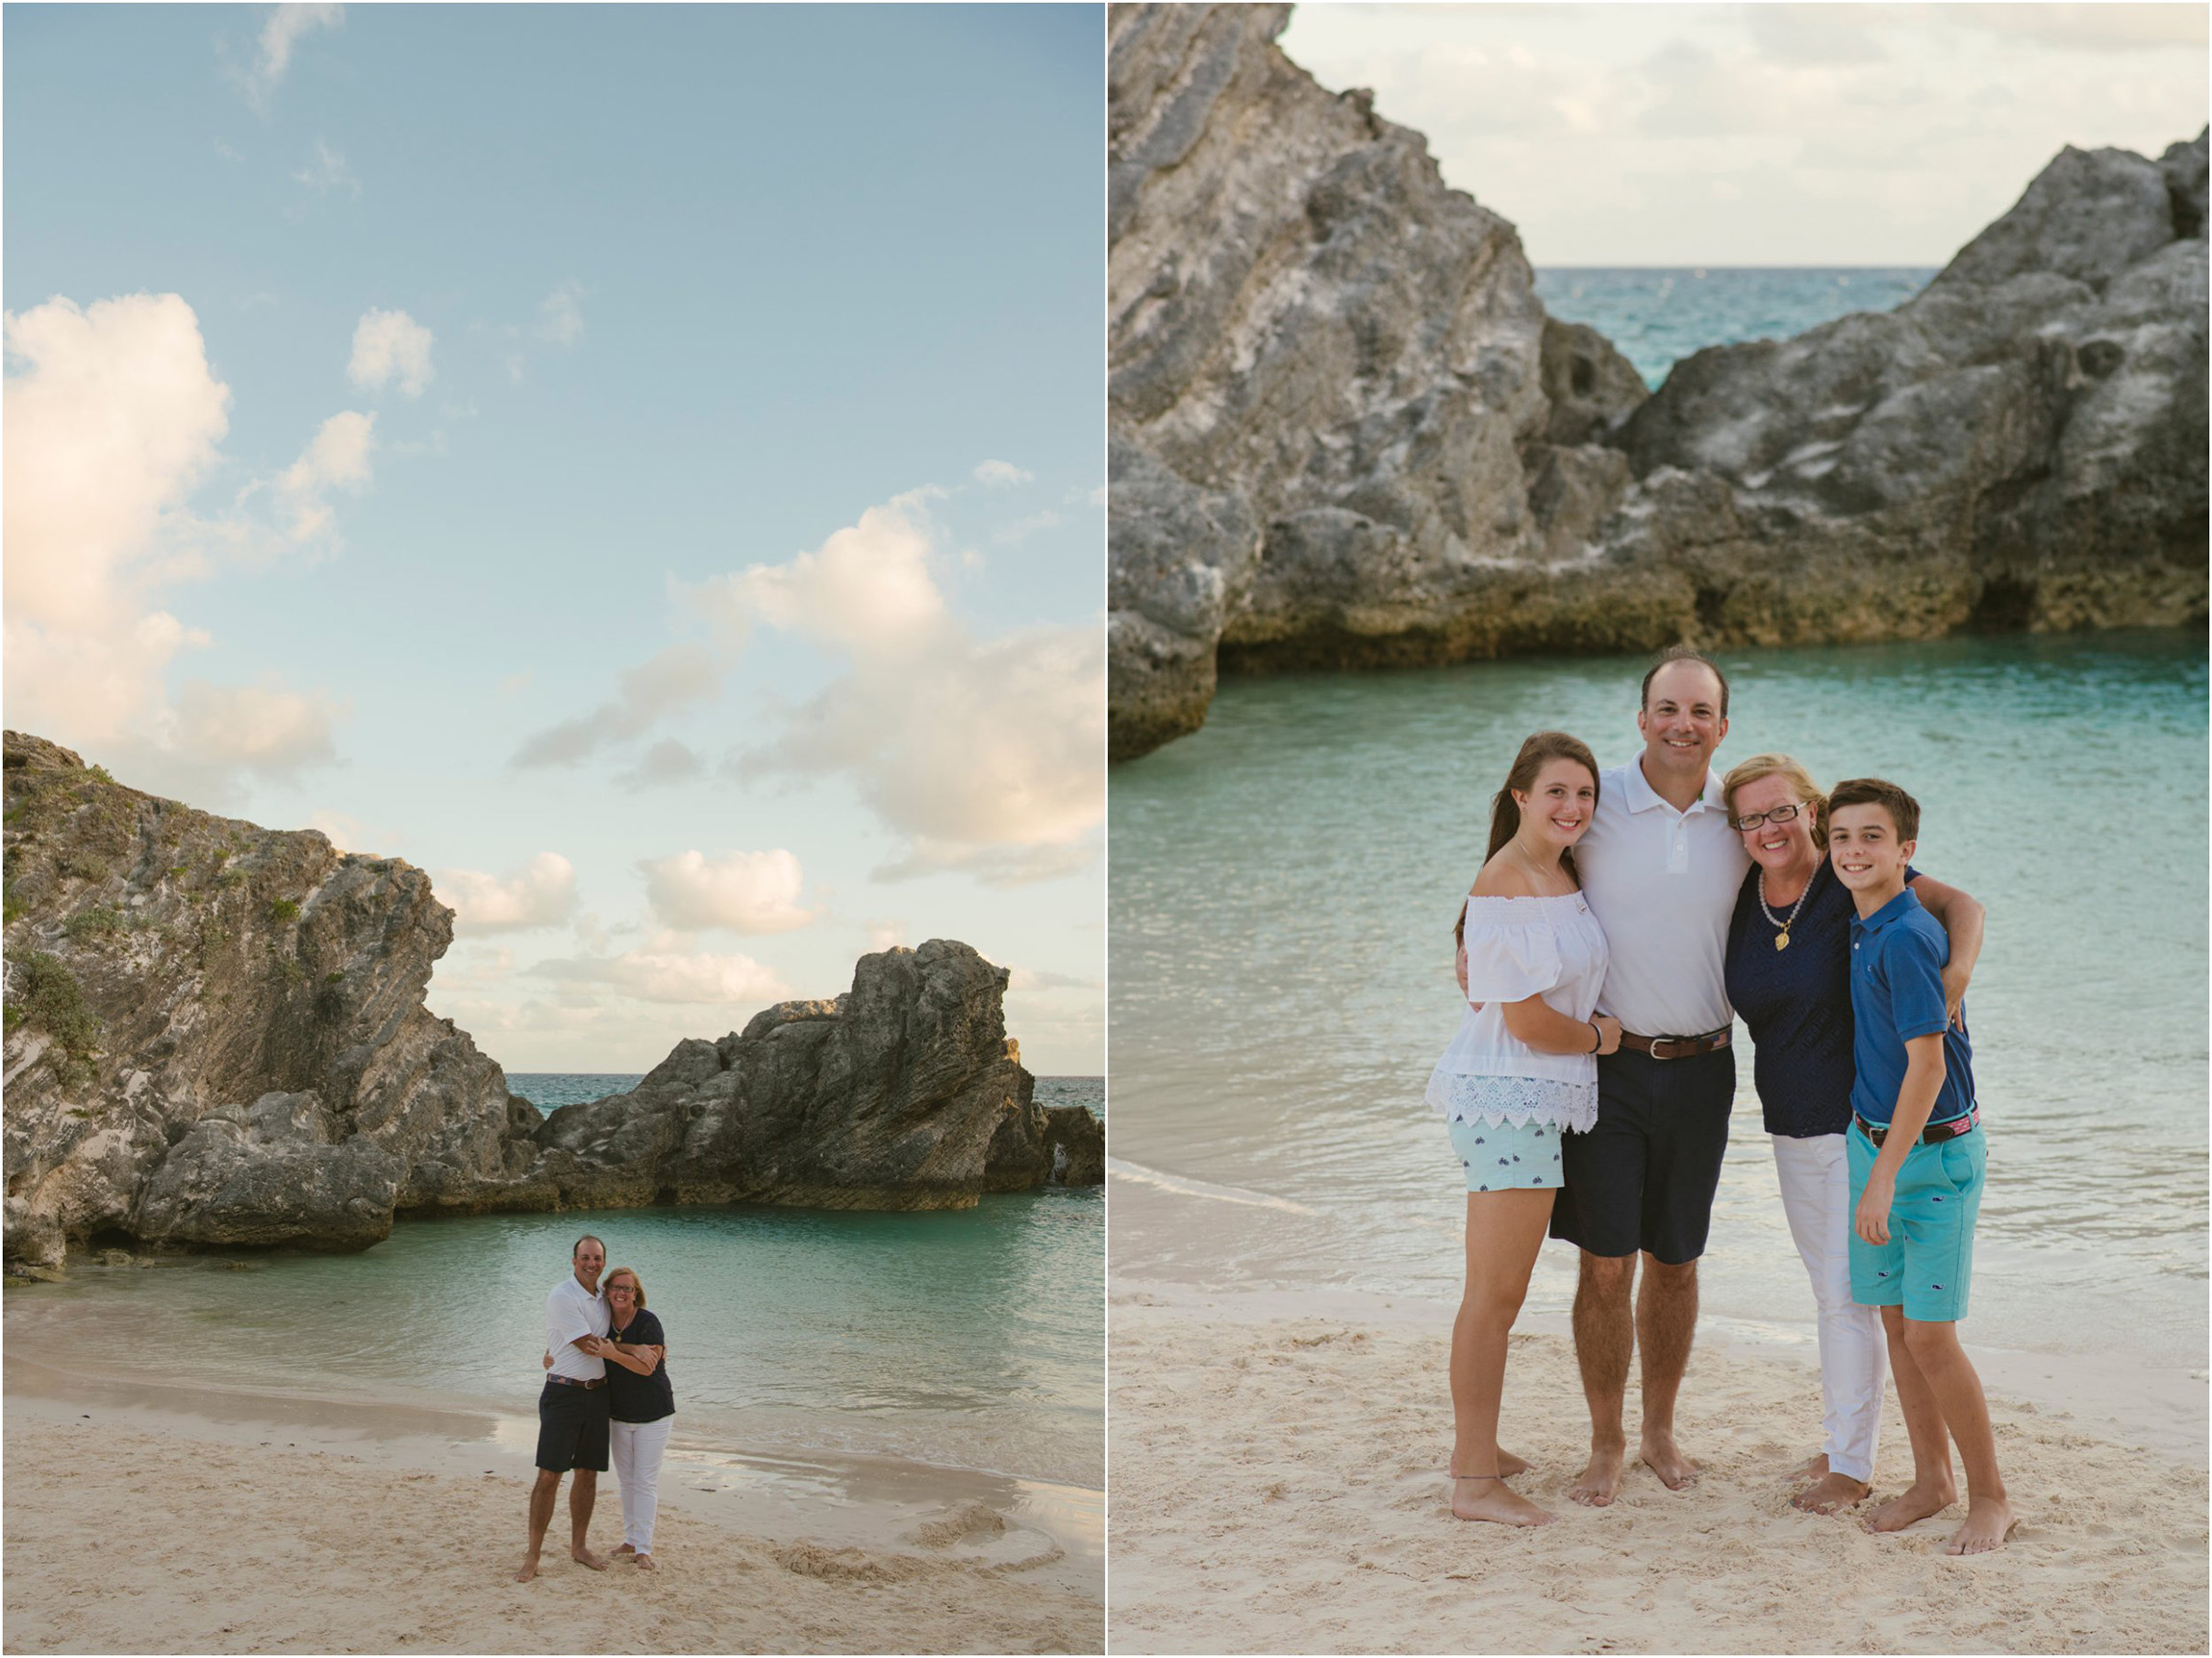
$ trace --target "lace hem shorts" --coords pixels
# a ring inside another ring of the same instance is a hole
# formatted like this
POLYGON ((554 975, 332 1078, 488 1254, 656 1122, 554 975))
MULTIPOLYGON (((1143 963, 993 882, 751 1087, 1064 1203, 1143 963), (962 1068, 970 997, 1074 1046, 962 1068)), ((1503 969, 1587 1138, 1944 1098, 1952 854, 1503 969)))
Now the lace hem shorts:
POLYGON ((1450 1123, 1477 1122, 1499 1126, 1542 1123, 1556 1130, 1585 1133, 1596 1127, 1598 1114, 1598 1088, 1595 1079, 1585 1082, 1540 1078, 1440 1071, 1431 1078, 1426 1100, 1450 1123))
POLYGON ((1470 1193, 1529 1189, 1557 1190, 1563 1183, 1560 1149, 1563 1130, 1551 1123, 1494 1124, 1478 1121, 1454 1120, 1447 1125, 1452 1146, 1463 1165, 1470 1193))

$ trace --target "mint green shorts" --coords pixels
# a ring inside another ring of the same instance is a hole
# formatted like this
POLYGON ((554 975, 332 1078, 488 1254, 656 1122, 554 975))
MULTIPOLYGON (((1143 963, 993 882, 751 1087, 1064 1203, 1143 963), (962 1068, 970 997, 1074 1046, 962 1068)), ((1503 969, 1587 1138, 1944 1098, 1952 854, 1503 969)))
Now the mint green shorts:
MULTIPOLYGON (((1978 1126, 1966 1134, 1932 1144, 1919 1143, 1907 1154, 1897 1176, 1886 1244, 1870 1244, 1852 1229, 1847 1245, 1853 1301, 1870 1307, 1899 1306, 1907 1319, 1921 1322, 1953 1322, 1967 1316, 1974 1230, 1984 1180, 1986 1151, 1983 1132, 1978 1126)), ((1878 1153, 1855 1118, 1846 1137, 1851 1207, 1854 1215, 1878 1153)))
POLYGON ((1563 1130, 1555 1124, 1494 1125, 1478 1121, 1452 1121, 1447 1124, 1452 1146, 1466 1169, 1467 1188, 1470 1193, 1521 1189, 1558 1190, 1562 1183, 1560 1142, 1563 1130))

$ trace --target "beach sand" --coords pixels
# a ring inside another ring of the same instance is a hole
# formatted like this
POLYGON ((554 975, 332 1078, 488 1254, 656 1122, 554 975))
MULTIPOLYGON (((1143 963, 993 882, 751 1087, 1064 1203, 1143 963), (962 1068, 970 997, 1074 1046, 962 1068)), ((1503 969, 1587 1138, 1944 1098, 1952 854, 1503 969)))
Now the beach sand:
MULTIPOLYGON (((870 1493, 671 1460, 664 1470, 654 1574, 622 1563, 595 1572, 567 1559, 566 1483, 536 1583, 511 1581, 523 1552, 530 1449, 510 1422, 492 1438, 456 1436, 465 1419, 399 1412, 373 1422, 320 1402, 194 1394, 195 1412, 165 1412, 104 1387, 64 1398, 12 1357, 5 1426, 5 1649, 10 1652, 1099 1651, 1104 1634, 1096 1544, 1047 1535, 1019 1502, 977 1497, 1017 1484, 933 1470, 886 1471, 870 1493)), ((605 1474, 591 1539, 603 1555, 622 1541, 618 1495, 605 1474)))
MULTIPOLYGON (((1560 1516, 1559 1524, 1532 1531, 1455 1521, 1448 1513, 1448 1308, 1331 1298, 1327 1317, 1281 1317, 1286 1297, 1117 1283, 1110 1296, 1111 1631, 1114 1651, 2201 1652, 2207 1648, 2207 1478, 2201 1461, 2078 1431, 2072 1420, 1990 1390, 2001 1466, 2022 1522, 2007 1549, 1965 1560, 1942 1552, 1964 1506, 1897 1535, 1872 1536, 1851 1517, 1808 1517, 1788 1507, 1788 1472, 1820 1445, 1820 1393, 1811 1366, 1701 1330, 1677 1411, 1679 1442, 1705 1469, 1699 1484, 1678 1495, 1634 1467, 1612 1508, 1584 1510, 1566 1496, 1587 1450, 1587 1420, 1569 1338, 1555 1331, 1514 1334, 1500 1439, 1535 1466, 1515 1487, 1560 1516)), ((1892 1392, 1874 1485, 1877 1501, 1909 1483, 1911 1456, 1892 1392)), ((1627 1432, 1638 1432, 1633 1380, 1627 1432)))

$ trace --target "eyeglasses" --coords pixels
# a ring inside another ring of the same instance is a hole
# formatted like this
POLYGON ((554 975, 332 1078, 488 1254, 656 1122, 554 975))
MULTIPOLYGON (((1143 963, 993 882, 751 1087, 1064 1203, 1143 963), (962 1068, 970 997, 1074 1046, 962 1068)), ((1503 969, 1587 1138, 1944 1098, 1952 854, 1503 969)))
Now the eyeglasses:
POLYGON ((1799 815, 1801 809, 1797 803, 1778 807, 1770 811, 1738 817, 1732 820, 1732 826, 1739 831, 1755 829, 1765 823, 1771 822, 1777 825, 1793 820, 1799 815))
POLYGON ((637 1293, 635 1286, 625 1284, 615 1284, 606 1286, 605 1293, 610 1295, 619 1294, 634 1296, 637 1293))

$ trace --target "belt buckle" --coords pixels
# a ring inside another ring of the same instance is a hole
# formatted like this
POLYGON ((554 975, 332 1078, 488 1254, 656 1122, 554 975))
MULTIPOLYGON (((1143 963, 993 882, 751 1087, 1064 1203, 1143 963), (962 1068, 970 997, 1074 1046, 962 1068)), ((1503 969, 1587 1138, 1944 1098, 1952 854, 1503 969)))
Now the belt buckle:
POLYGON ((1676 1037, 1664 1037, 1653 1040, 1649 1055, 1655 1060, 1670 1061, 1688 1056, 1695 1051, 1695 1039, 1676 1037), (1687 1044, 1690 1052, 1682 1051, 1687 1044))

